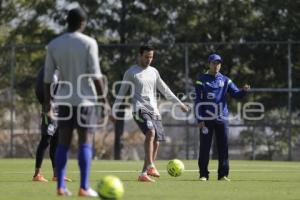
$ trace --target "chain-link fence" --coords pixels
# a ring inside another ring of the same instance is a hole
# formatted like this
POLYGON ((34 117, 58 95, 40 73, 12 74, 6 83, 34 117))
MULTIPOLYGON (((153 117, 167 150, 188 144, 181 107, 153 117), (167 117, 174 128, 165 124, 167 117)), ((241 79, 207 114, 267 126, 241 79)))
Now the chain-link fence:
MULTIPOLYGON (((214 43, 162 44, 158 45, 153 64, 158 70, 165 81, 178 97, 192 105, 194 96, 194 83, 199 75, 207 70, 207 56, 214 51, 222 55, 223 60, 221 72, 229 77, 240 87, 246 83, 250 84, 252 89, 249 95, 241 101, 236 101, 230 98, 228 99, 231 111, 230 128, 230 157, 238 159, 266 159, 299 160, 300 156, 299 114, 300 86, 300 42, 289 41, 285 42, 255 42, 233 43, 214 43)), ((0 83, 0 103, 1 107, 0 124, 0 147, 1 157, 23 157, 34 156, 36 146, 39 138, 40 106, 37 102, 34 93, 35 78, 40 67, 44 65, 44 58, 45 54, 44 45, 13 45, 0 47, 0 83)), ((167 140, 161 147, 158 157, 162 159, 168 159, 174 157, 193 159, 197 158, 198 150, 199 131, 196 127, 193 113, 187 116, 163 100, 159 100, 167 140), (181 119, 175 120, 174 115, 181 119)), ((102 72, 108 77, 110 93, 110 97, 113 101, 113 82, 121 80, 124 73, 130 66, 136 63, 139 45, 99 45, 102 72)), ((132 120, 126 120, 124 133, 122 137, 123 143, 123 159, 141 159, 143 155, 142 147, 143 137, 132 120)), ((113 154, 113 125, 109 124, 95 135, 95 157, 111 159, 113 154)))

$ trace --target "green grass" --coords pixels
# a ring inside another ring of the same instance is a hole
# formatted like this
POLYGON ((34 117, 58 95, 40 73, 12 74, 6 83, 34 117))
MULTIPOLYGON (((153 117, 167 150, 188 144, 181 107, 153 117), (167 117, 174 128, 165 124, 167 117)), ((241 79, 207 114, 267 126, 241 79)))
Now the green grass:
MULTIPOLYGON (((227 200, 249 200, 260 200, 293 200, 300 199, 300 162, 285 162, 231 161, 231 172, 230 174, 231 182, 221 182, 216 180, 216 173, 217 161, 210 162, 210 180, 207 182, 198 182, 197 161, 184 161, 187 170, 182 176, 175 178, 169 176, 166 172, 165 167, 168 161, 157 161, 156 165, 160 171, 162 176, 156 183, 141 183, 137 182, 137 177, 143 162, 129 161, 102 161, 98 160, 93 162, 91 174, 91 186, 95 188, 98 180, 105 175, 112 174, 119 176, 123 182, 125 187, 125 193, 124 200, 168 200, 203 199, 212 200, 216 199, 227 200)), ((31 180, 33 173, 34 163, 34 159, 0 159, 0 200, 17 200, 24 199, 37 200, 60 199, 55 192, 56 185, 54 182, 42 183, 32 182, 31 180)), ((76 160, 70 160, 68 164, 68 175, 75 181, 67 184, 69 189, 76 195, 70 199, 83 199, 76 196, 78 190, 79 180, 79 174, 76 160)), ((43 164, 43 171, 46 178, 50 179, 52 175, 50 160, 45 160, 43 164)))

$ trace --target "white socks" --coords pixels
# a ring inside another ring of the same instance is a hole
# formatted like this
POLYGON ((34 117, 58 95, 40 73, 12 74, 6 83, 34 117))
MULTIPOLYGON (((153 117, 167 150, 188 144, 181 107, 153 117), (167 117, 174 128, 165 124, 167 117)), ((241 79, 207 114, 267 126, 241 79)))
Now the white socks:
POLYGON ((147 168, 148 169, 152 167, 155 167, 154 163, 152 163, 148 165, 147 168))
POLYGON ((150 167, 155 167, 154 163, 152 163, 148 165, 145 171, 142 171, 140 175, 142 176, 143 175, 147 175, 147 169, 152 168, 150 167))

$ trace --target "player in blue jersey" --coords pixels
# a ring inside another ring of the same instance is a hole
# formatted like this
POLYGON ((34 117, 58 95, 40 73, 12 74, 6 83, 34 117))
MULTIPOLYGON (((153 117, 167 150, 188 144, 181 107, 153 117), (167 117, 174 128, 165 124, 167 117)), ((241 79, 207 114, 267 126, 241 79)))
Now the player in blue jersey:
POLYGON ((218 152, 218 180, 231 181, 228 177, 229 171, 228 148, 228 121, 227 94, 229 94, 234 98, 241 98, 245 96, 250 87, 247 83, 242 89, 238 89, 236 85, 230 79, 219 72, 221 68, 222 59, 220 55, 212 54, 208 57, 209 67, 208 72, 200 76, 196 82, 195 116, 198 122, 198 126, 200 129, 200 145, 198 162, 200 177, 200 181, 207 181, 209 177, 208 165, 209 161, 209 154, 211 146, 213 133, 215 133, 218 152))

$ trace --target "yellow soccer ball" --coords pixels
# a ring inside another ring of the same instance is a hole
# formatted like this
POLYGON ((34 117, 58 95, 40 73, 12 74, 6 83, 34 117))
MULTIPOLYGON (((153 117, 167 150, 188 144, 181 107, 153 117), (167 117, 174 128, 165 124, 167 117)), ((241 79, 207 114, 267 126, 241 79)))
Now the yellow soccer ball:
POLYGON ((174 160, 170 160, 167 165, 167 171, 171 176, 176 177, 180 176, 184 171, 184 165, 182 161, 177 159, 172 159, 174 160))
POLYGON ((112 199, 117 200, 122 198, 124 194, 124 187, 122 181, 117 177, 112 175, 108 175, 104 177, 98 182, 97 189, 97 191, 101 199, 112 199))

